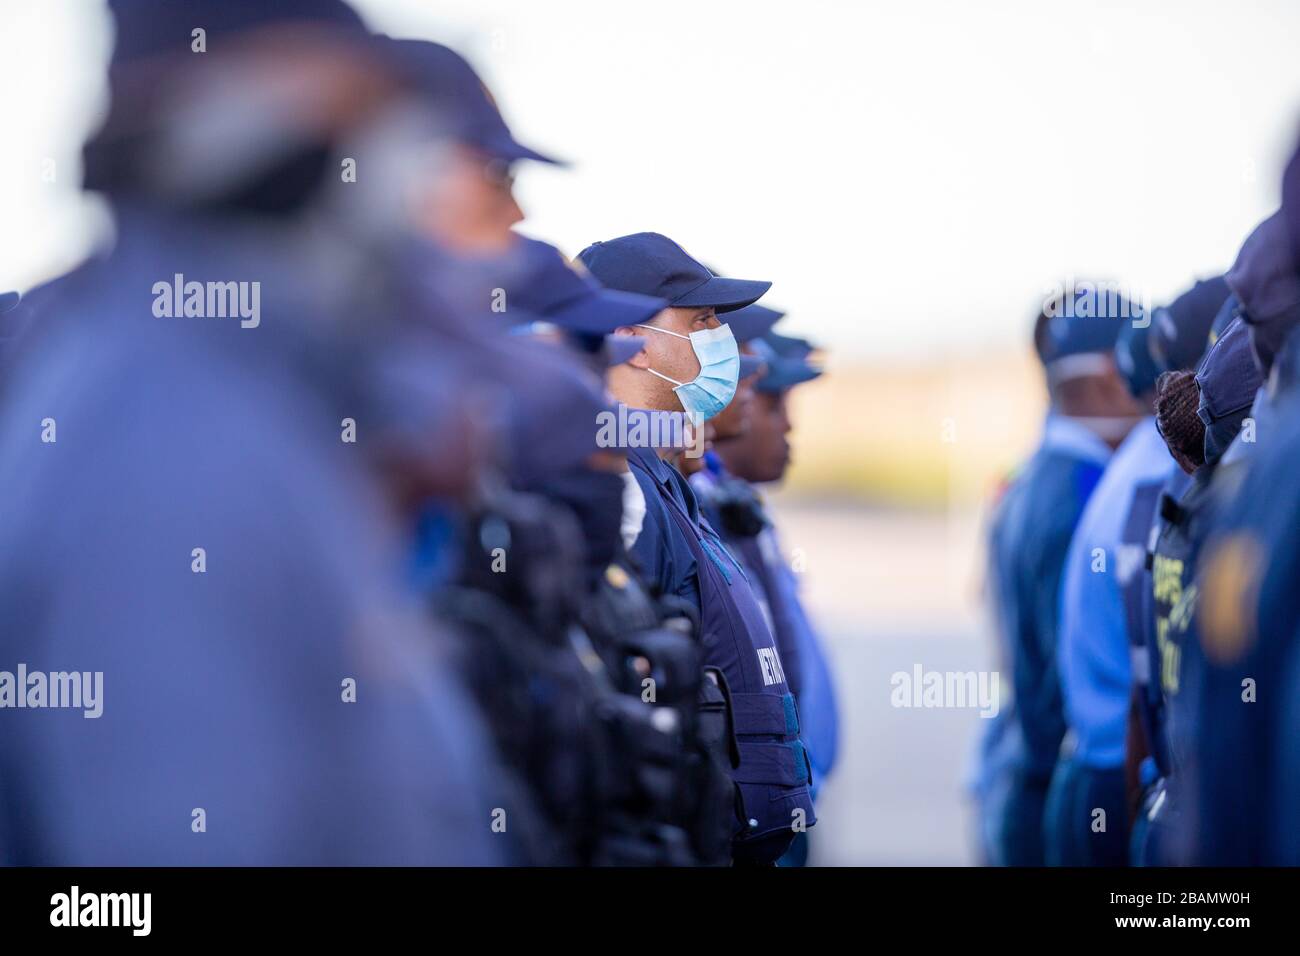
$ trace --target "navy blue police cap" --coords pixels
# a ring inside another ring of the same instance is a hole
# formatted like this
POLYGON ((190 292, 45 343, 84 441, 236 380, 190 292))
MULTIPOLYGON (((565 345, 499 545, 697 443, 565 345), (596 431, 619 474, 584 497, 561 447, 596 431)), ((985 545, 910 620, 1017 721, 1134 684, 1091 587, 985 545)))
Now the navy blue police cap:
POLYGON ((619 328, 647 323, 668 305, 664 299, 636 293, 605 288, 580 266, 571 265, 557 248, 539 240, 520 237, 523 266, 518 279, 506 287, 506 308, 512 312, 518 309, 551 323, 569 332, 581 335, 605 335, 619 328))
POLYGON ((767 365, 767 371, 757 382, 756 387, 758 391, 766 393, 778 393, 822 376, 822 368, 811 359, 816 348, 805 339, 770 332, 761 338, 749 343, 755 354, 764 359, 767 365))
POLYGON ((208 51, 217 52, 221 38, 236 35, 275 23, 313 23, 331 27, 359 36, 369 37, 369 32, 355 10, 342 0, 110 0, 109 7, 117 27, 111 63, 117 65, 162 55, 190 56, 194 30, 203 28, 208 51))
POLYGON ((502 356, 508 358, 513 369, 508 410, 508 425, 502 450, 508 459, 506 470, 512 480, 530 486, 583 463, 589 455, 600 450, 598 429, 601 413, 614 411, 600 378, 568 350, 551 345, 519 340, 499 342, 502 356))
POLYGON ((447 125, 447 134, 502 161, 532 160, 553 165, 564 165, 561 161, 519 143, 510 131, 492 94, 468 61, 457 52, 444 45, 425 40, 384 38, 391 46, 404 73, 447 125))
MULTIPOLYGON (((1140 306, 1114 291, 1099 290, 1096 283, 1082 281, 1049 303, 1043 311, 1044 323, 1036 330, 1035 343, 1036 351, 1050 378, 1073 376, 1076 356, 1113 355, 1122 328, 1126 325, 1142 325, 1144 314, 1140 306)), ((1094 373, 1090 364, 1080 374, 1094 373)))
POLYGON ((1220 457, 1237 433, 1253 404, 1257 392, 1263 381, 1263 376, 1256 361, 1249 330, 1242 317, 1236 317, 1206 354, 1196 372, 1196 379, 1200 394, 1198 415, 1205 426, 1204 452, 1207 463, 1212 463, 1220 457))
POLYGON ((1140 397, 1153 389, 1160 370, 1151 348, 1154 337, 1152 324, 1122 323, 1115 347, 1115 358, 1116 366, 1130 393, 1135 397, 1140 397))
POLYGON ((1228 327, 1230 323, 1242 313, 1242 309, 1240 301, 1235 294, 1230 293, 1220 308, 1211 325, 1206 348, 1207 352, 1228 327))
POLYGON ((1229 286, 1240 301, 1244 320, 1251 325, 1281 324, 1290 327, 1300 322, 1300 276, 1296 270, 1286 225, 1280 212, 1265 219, 1246 240, 1226 278, 1229 286))
POLYGON ((1278 212, 1263 221, 1246 240, 1227 276, 1228 283, 1240 302, 1240 316, 1250 327, 1250 335, 1256 357, 1265 375, 1271 369, 1274 358, 1300 320, 1300 275, 1296 273, 1290 237, 1283 216, 1278 212))
POLYGON ((728 314, 727 322, 738 344, 744 344, 769 333, 777 322, 784 317, 786 313, 756 303, 743 307, 728 314))
POLYGON ((1194 368, 1212 341, 1212 330, 1225 303, 1231 295, 1225 276, 1218 276, 1210 279, 1197 281, 1192 288, 1184 292, 1167 305, 1156 308, 1152 314, 1152 335, 1149 349, 1160 371, 1175 371, 1194 368))
POLYGON ((784 335, 769 331, 761 338, 779 357, 797 359, 805 359, 817 349, 807 339, 784 335))
POLYGON ((771 286, 770 282, 719 277, 685 252, 677 243, 659 233, 643 232, 591 244, 579 254, 579 259, 605 287, 664 298, 673 308, 711 307, 718 313, 733 312, 758 300, 771 286))

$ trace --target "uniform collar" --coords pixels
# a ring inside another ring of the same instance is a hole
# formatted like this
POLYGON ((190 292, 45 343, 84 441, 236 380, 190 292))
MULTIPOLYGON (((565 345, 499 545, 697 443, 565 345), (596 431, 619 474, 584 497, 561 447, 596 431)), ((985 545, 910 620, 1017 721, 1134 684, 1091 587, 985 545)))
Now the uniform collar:
POLYGON ((673 467, 661 458, 653 448, 634 447, 628 449, 628 458, 630 463, 634 463, 649 474, 657 483, 686 508, 692 520, 698 521, 698 502, 687 480, 673 467))

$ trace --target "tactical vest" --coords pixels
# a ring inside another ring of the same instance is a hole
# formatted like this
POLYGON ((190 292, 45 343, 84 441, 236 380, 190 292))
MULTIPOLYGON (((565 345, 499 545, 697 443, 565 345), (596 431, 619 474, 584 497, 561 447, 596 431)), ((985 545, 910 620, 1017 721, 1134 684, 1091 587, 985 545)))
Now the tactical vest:
POLYGON ((655 481, 670 519, 678 528, 696 561, 701 605, 701 635, 706 663, 718 666, 729 688, 739 763, 731 773, 736 788, 738 824, 732 839, 736 862, 773 863, 786 851, 798 828, 816 823, 810 794, 811 766, 800 738, 796 701, 789 689, 774 638, 741 569, 703 518, 698 525, 667 489, 655 481))
POLYGON ((802 663, 797 642, 798 626, 793 619, 794 609, 789 606, 789 598, 774 568, 781 561, 769 518, 753 486, 732 476, 715 480, 714 486, 704 493, 701 505, 728 546, 739 558, 765 602, 789 688, 798 701, 802 686, 802 663))
POLYGON ((1182 705, 1183 696, 1199 670, 1196 657, 1201 651, 1195 627, 1199 591, 1196 575, 1196 558, 1208 530, 1213 493, 1212 479, 1215 469, 1208 465, 1201 468, 1181 496, 1176 498, 1166 492, 1161 497, 1159 508, 1159 527, 1152 555, 1152 590, 1154 613, 1154 638, 1159 671, 1151 677, 1159 686, 1164 704, 1162 711, 1163 735, 1168 748, 1166 774, 1176 775, 1195 733, 1190 710, 1182 705))

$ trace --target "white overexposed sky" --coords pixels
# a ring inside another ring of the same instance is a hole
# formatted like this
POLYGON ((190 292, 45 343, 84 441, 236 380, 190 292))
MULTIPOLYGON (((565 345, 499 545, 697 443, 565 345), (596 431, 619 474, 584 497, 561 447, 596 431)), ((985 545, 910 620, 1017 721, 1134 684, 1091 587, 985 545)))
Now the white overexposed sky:
MULTIPOLYGON (((1277 205, 1280 171, 1300 129, 1300 5, 1293 0, 1072 2, 1065 0, 843 0, 666 0, 638 5, 603 0, 355 0, 371 25, 397 35, 428 36, 458 47, 479 69, 521 140, 574 161, 572 169, 522 169, 518 193, 530 218, 522 229, 575 253, 590 241, 639 230, 665 231, 720 272, 774 281, 770 302, 789 311, 788 328, 814 337, 843 357, 922 357, 1024 343, 1034 305, 1061 276, 1116 278, 1159 302, 1201 276, 1225 269, 1251 227, 1277 205)), ((0 286, 26 287, 77 260, 93 233, 97 211, 76 195, 78 142, 103 106, 102 71, 107 49, 107 20, 99 0, 0 0, 0 286), (43 181, 53 159, 55 182, 43 181)))

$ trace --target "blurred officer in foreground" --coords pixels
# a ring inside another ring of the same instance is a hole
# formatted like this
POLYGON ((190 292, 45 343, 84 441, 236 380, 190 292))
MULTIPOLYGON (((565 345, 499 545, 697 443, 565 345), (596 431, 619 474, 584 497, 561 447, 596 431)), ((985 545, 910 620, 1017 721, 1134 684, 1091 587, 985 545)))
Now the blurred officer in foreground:
MULTIPOLYGON (((713 451, 705 455, 706 469, 692 479, 703 507, 733 553, 738 556, 767 605, 790 686, 798 705, 799 719, 813 771, 813 800, 834 766, 838 748, 838 714, 833 680, 823 644, 811 625, 798 592, 796 576, 783 556, 780 539, 755 485, 782 481, 790 462, 788 397, 792 388, 820 377, 822 369, 812 360, 813 348, 806 342, 768 332, 746 343, 755 356, 764 362, 743 426, 733 431, 719 431, 713 451)), ((781 864, 802 866, 808 858, 808 834, 800 833, 781 864)))
MULTIPOLYGON (((698 612, 705 663, 715 668, 733 713, 738 759, 733 769, 737 813, 733 844, 735 863, 771 865, 787 850, 797 830, 815 823, 809 786, 810 770, 776 640, 747 575, 700 512, 698 500, 684 477, 654 448, 631 447, 627 457, 646 498, 647 514, 632 553, 660 592, 680 597, 698 612)), ((670 305, 651 322, 618 331, 646 338, 646 351, 610 371, 610 390, 619 401, 633 408, 688 413, 696 427, 720 413, 734 398, 739 376, 739 353, 731 331, 717 316, 751 304, 768 290, 770 283, 716 277, 664 235, 641 233, 592 244, 579 257, 604 286, 668 299, 670 305)))
POLYGON ((501 860, 491 828, 492 748, 442 657, 443 642, 401 587, 402 518, 366 437, 392 433, 367 372, 401 304, 387 300, 376 240, 399 229, 397 221, 357 220, 340 177, 341 144, 364 145, 401 99, 401 86, 348 6, 326 0, 196 2, 114 2, 117 35, 107 124, 86 150, 86 186, 107 194, 117 221, 115 247, 53 285, 39 322, 19 345, 0 405, 0 443, 9 489, 27 504, 0 517, 0 611, 6 621, 0 655, 34 670, 102 674, 95 720, 78 710, 7 710, 0 742, 0 858, 21 864, 487 864, 501 860), (203 24, 205 52, 193 50, 195 24, 203 24))
POLYGON ((994 513, 989 538, 991 591, 999 642, 1011 664, 1014 693, 1012 707, 1004 706, 985 740, 987 766, 980 773, 981 812, 991 861, 1003 865, 1043 865, 1043 807, 1065 728, 1057 670, 1059 582, 1071 534, 1113 450, 1131 421, 1133 406, 1115 366, 1112 352, 1121 324, 1098 314, 1096 295, 1078 291, 1048 303, 1035 322, 1034 344, 1045 371, 1049 396, 1049 411, 1040 445, 1003 496, 994 513))
POLYGON ((429 244, 419 252, 418 267, 425 287, 436 289, 442 302, 457 314, 482 315, 509 307, 492 296, 503 280, 518 277, 526 268, 518 236, 511 228, 526 218, 512 189, 519 166, 523 161, 562 166, 561 161, 519 142, 508 127, 491 92, 464 57, 444 45, 425 40, 389 39, 392 61, 413 76, 419 92, 419 122, 438 145, 437 152, 402 156, 403 175, 413 171, 419 186, 405 199, 429 244))
POLYGON ((1188 862, 1203 865, 1300 865, 1300 834, 1295 811, 1300 792, 1295 736, 1300 723, 1294 690, 1300 680, 1300 605, 1295 584, 1300 567, 1296 481, 1300 442, 1300 288, 1300 158, 1293 157, 1284 181, 1282 211, 1262 224, 1247 241, 1229 274, 1260 374, 1265 377, 1265 417, 1247 416, 1229 453, 1241 449, 1249 471, 1224 504, 1199 562, 1197 587, 1201 596, 1198 623, 1201 674, 1185 704, 1196 734, 1189 744, 1187 804, 1180 828, 1188 862))
POLYGON ((1214 333, 1214 324, 1225 307, 1230 308, 1228 287, 1222 277, 1199 282, 1168 305, 1153 311, 1150 331, 1127 327, 1121 335, 1121 352, 1127 364, 1145 369, 1129 377, 1143 379, 1135 388, 1146 391, 1148 381, 1156 384, 1156 425, 1175 459, 1167 463, 1165 477, 1136 483, 1121 533, 1117 574, 1124 603, 1133 679, 1125 744, 1125 790, 1131 828, 1130 861, 1139 865, 1150 861, 1153 819, 1169 804, 1163 796, 1170 768, 1164 721, 1162 653, 1167 645, 1169 603, 1168 567, 1149 555, 1158 545, 1161 522, 1173 514, 1171 504, 1186 489, 1186 475, 1173 464, 1180 456, 1171 437, 1179 433, 1168 412, 1175 408, 1195 419, 1196 402, 1187 403, 1169 389, 1169 383, 1194 372, 1166 368, 1169 362, 1195 364, 1214 333), (1163 625, 1157 617, 1160 607, 1166 612, 1163 625), (1159 588, 1153 576, 1153 566, 1159 569, 1159 588), (1146 342, 1151 362, 1141 347, 1146 342))
POLYGON ((1121 301, 1101 313, 1120 327, 1116 361, 1140 418, 1112 456, 1075 529, 1062 572, 1058 666, 1068 733, 1052 780, 1046 811, 1046 862, 1055 865, 1123 865, 1128 859, 1128 833, 1124 770, 1126 730, 1130 706, 1131 654, 1123 588, 1143 565, 1143 548, 1126 530, 1139 488, 1164 482, 1172 466, 1151 412, 1156 373, 1149 349, 1152 325, 1139 307, 1121 301))

